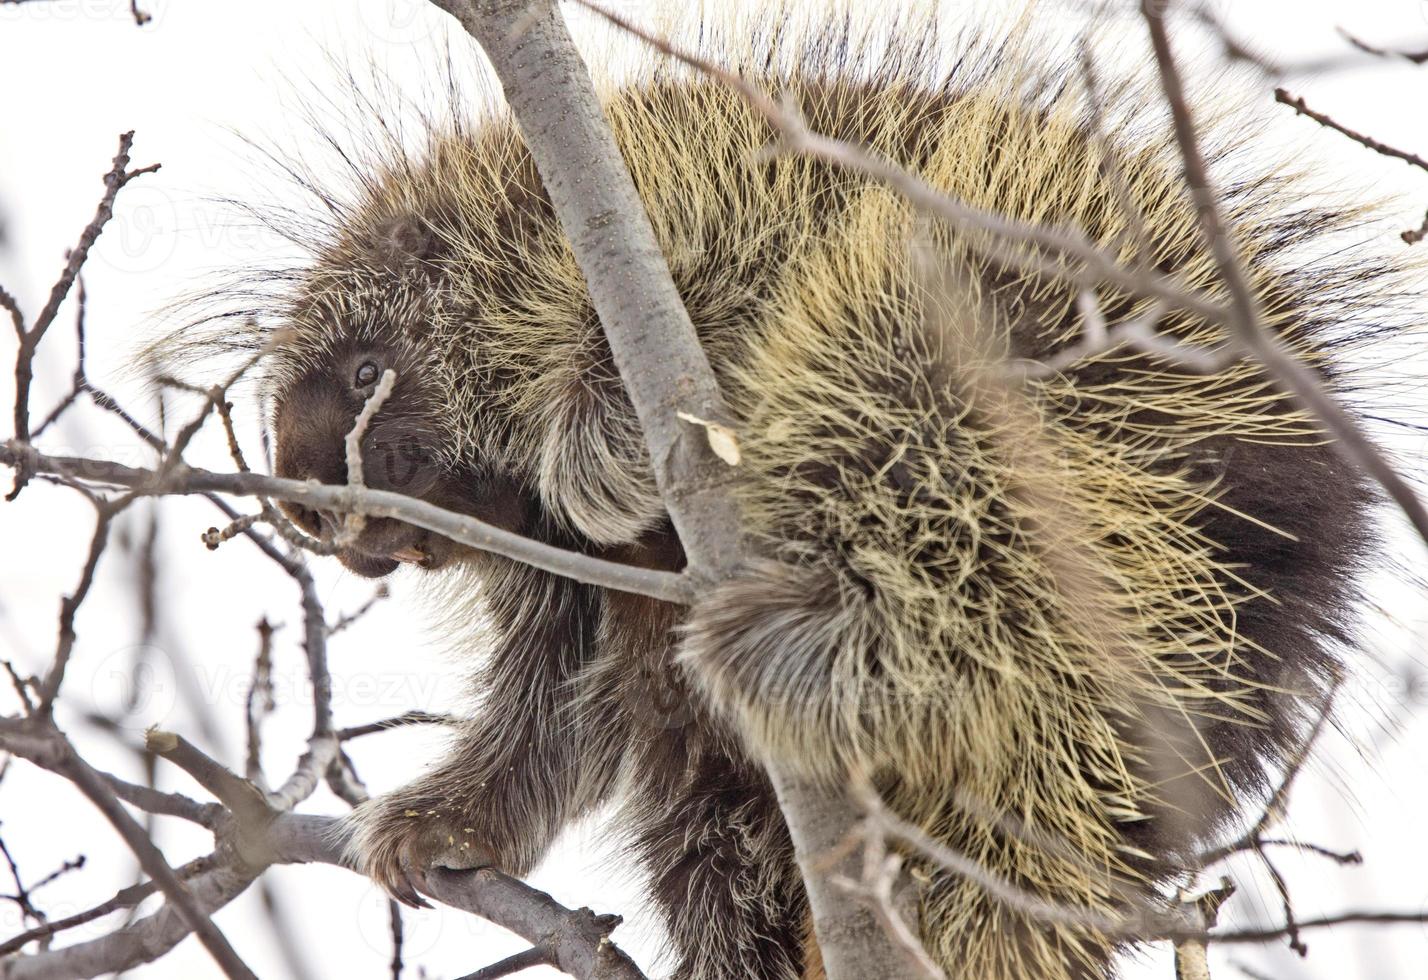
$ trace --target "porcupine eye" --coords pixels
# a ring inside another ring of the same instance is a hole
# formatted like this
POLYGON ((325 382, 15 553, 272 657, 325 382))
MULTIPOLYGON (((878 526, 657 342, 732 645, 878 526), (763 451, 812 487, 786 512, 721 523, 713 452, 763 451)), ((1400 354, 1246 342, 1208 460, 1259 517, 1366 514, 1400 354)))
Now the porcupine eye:
POLYGON ((354 387, 361 388, 374 384, 377 380, 379 375, 379 368, 374 362, 366 361, 357 368, 354 380, 354 387))

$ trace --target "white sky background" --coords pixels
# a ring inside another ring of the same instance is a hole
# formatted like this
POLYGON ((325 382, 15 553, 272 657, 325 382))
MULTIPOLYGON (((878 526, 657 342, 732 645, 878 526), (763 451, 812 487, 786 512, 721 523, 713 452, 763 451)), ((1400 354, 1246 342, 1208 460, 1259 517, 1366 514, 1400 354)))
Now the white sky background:
MULTIPOLYGON (((90 376, 152 422, 152 404, 127 368, 157 309, 219 272, 257 262, 280 244, 208 201, 276 194, 233 131, 292 148, 312 139, 290 113, 302 76, 324 79, 326 50, 375 63, 399 80, 407 79, 446 33, 445 17, 419 0, 247 0, 146 0, 156 22, 136 29, 124 0, 41 0, 0 10, 0 201, 9 243, 0 248, 0 278, 32 316, 42 305, 67 249, 90 220, 120 132, 135 129, 134 165, 162 162, 163 170, 128 187, 88 266, 90 376)), ((243 704, 262 615, 282 624, 276 650, 277 712, 264 729, 269 774, 280 780, 301 750, 310 719, 294 586, 244 541, 208 553, 196 538, 220 516, 206 503, 170 500, 162 505, 160 636, 146 655, 158 670, 130 718, 127 746, 155 723, 181 732, 241 768, 243 704)), ((1367 865, 1350 869, 1282 854, 1301 918, 1347 908, 1421 909, 1428 905, 1428 848, 1423 834, 1425 726, 1412 716, 1392 738, 1374 732, 1395 701, 1394 671, 1417 654, 1423 596, 1387 571, 1373 580, 1373 594, 1387 612, 1376 618, 1360 675, 1345 693, 1355 745, 1340 738, 1299 784, 1286 831, 1333 848, 1363 850, 1367 865)), ((16 505, 0 505, 0 654, 32 673, 50 661, 59 596, 73 588, 92 527, 91 510, 73 494, 36 481, 16 505)), ((18 763, 0 785, 0 830, 31 882, 81 852, 89 863, 36 896, 56 918, 89 907, 135 879, 134 862, 90 805, 58 778, 18 763)), ((422 634, 404 572, 392 582, 396 595, 330 644, 338 723, 347 726, 414 708, 457 709, 454 672, 422 634)), ((143 775, 132 752, 84 723, 80 706, 116 710, 124 700, 138 633, 132 558, 121 545, 143 531, 143 511, 124 521, 77 623, 79 640, 60 719, 92 763, 138 780, 143 775)), ((314 978, 385 977, 390 953, 384 901, 363 879, 335 868, 299 867, 270 870, 314 978)), ((1216 5, 1240 34, 1285 59, 1342 50, 1335 24, 1382 43, 1428 47, 1428 3, 1405 0, 1220 3, 1216 5)), ((1428 153, 1428 68, 1372 61, 1360 69, 1288 82, 1313 105, 1406 150, 1428 153)), ((1310 958, 1246 947, 1218 951, 1217 978, 1240 975, 1228 959, 1280 978, 1422 976, 1428 952, 1428 928, 1343 928, 1309 934, 1310 958)), ((1298 154, 1347 192, 1401 193, 1379 238, 1392 250, 1396 231, 1417 225, 1428 202, 1428 175, 1388 162, 1269 106, 1257 137, 1269 152, 1298 154)), ((624 914, 616 940, 648 966, 659 937, 633 882, 612 856, 609 829, 591 825, 570 833, 531 880, 567 904, 624 914)), ((437 911, 406 914, 408 976, 458 977, 523 947, 519 940, 464 914, 437 911)), ((439 750, 436 733, 410 730, 362 739, 350 748, 369 787, 379 791, 403 783, 439 750)), ((294 976, 266 925, 255 888, 218 914, 217 921, 261 977, 294 976)), ((125 430, 83 407, 48 435, 50 447, 144 462, 125 430)), ((67 314, 40 359, 33 403, 40 414, 67 386, 74 348, 67 314)), ((1278 919, 1275 891, 1245 865, 1234 869, 1244 887, 1225 912, 1231 924, 1278 919)), ((330 616, 359 607, 373 588, 326 559, 314 562, 330 616)), ((205 952, 192 940, 137 976, 187 978, 215 972, 205 952)), ((174 864, 208 851, 207 835, 166 820, 156 834, 174 864)), ((1416 386, 1398 385, 1396 415, 1421 422, 1416 386)), ((1132 974, 1171 977, 1168 958, 1151 954, 1132 974)), ((0 937, 23 928, 14 906, 0 902, 0 937)), ((160 786, 203 794, 171 767, 162 767, 160 786)), ((197 447, 196 461, 225 466, 220 446, 212 439, 197 447)), ((1422 440, 1384 432, 1412 460, 1422 459, 1422 440)), ((309 812, 342 812, 325 788, 302 808, 309 812)), ((1139 58, 1144 39, 1133 20, 1121 49, 1139 58)), ((70 942, 110 930, 112 918, 64 937, 70 942)), ((13 380, 0 369, 0 406, 12 404, 13 380)), ((623 3, 621 10, 647 19, 655 3, 623 3)), ((1417 565, 1422 554, 1401 534, 1404 561, 1417 565)), ((14 340, 0 337, 0 365, 12 362, 14 340)), ((577 37, 590 37, 587 20, 575 17, 577 37)), ((1402 374, 1424 376, 1413 361, 1402 374)))

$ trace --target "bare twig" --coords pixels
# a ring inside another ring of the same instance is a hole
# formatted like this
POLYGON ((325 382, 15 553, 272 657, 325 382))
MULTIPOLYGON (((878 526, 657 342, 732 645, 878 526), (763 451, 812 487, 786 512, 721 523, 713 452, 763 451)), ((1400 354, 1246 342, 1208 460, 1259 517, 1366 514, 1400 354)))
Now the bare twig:
POLYGON ((390 965, 392 980, 400 980, 404 967, 403 959, 404 937, 403 913, 401 904, 394 900, 388 900, 389 921, 393 947, 392 959, 390 965))
POLYGON ((1403 231, 1400 236, 1405 243, 1410 245, 1418 243, 1428 237, 1428 213, 1425 213, 1425 217, 1422 223, 1416 228, 1403 231))
POLYGON ((1289 947, 1301 957, 1307 956, 1308 947, 1302 939, 1287 881, 1274 863, 1262 849, 1255 849, 1264 868, 1270 876, 1281 902, 1281 907, 1285 920, 1285 932, 1289 947))
POLYGON ((1165 315, 1165 308, 1158 302, 1141 316, 1118 324, 1113 329, 1109 326, 1094 294, 1088 290, 1078 294, 1078 308, 1082 315, 1083 337, 1079 342, 1069 345, 1041 361, 1021 360, 1010 365, 1013 373, 1025 378, 1039 379, 1053 376, 1092 356, 1109 351, 1123 344, 1143 353, 1164 359, 1178 366, 1205 373, 1216 372, 1238 356, 1233 349, 1209 350, 1175 342, 1156 333, 1154 328, 1165 315))
POLYGON ((35 710, 35 705, 30 691, 37 683, 35 679, 22 677, 17 671, 12 662, 8 660, 0 660, 0 664, 5 671, 17 695, 26 715, 33 714, 35 710))
POLYGON ((76 313, 75 320, 77 339, 77 357, 76 368, 72 376, 72 385, 71 389, 33 432, 30 441, 37 440, 63 413, 69 409, 87 388, 86 363, 86 337, 87 293, 83 276, 79 273, 76 277, 76 313))
POLYGON ((247 747, 245 763, 245 774, 248 780, 261 788, 265 788, 261 759, 261 722, 274 709, 274 696, 272 680, 272 640, 276 628, 264 617, 258 622, 259 648, 255 660, 253 674, 245 700, 245 726, 247 734, 247 747))
POLYGON ((1262 838, 1258 842, 1261 847, 1281 847, 1290 848, 1318 855, 1341 865, 1357 865, 1363 863, 1363 855, 1358 851, 1337 851, 1312 843, 1294 840, 1267 838, 1262 838))
MULTIPOLYGON (((870 819, 862 822, 850 835, 862 843, 862 876, 855 880, 837 872, 830 875, 831 883, 870 906, 883 930, 893 938, 908 961, 921 975, 932 980, 946 980, 946 974, 927 952, 907 918, 915 918, 915 895, 902 875, 903 858, 900 854, 890 853, 882 824, 870 819)), ((865 805, 870 795, 876 801, 876 796, 867 780, 855 781, 853 796, 865 805)), ((838 863, 832 854, 824 858, 831 865, 838 863)))
POLYGON ((1275 100, 1292 108, 1298 114, 1305 116, 1322 126, 1340 133, 1355 142, 1381 155, 1403 161, 1414 167, 1428 171, 1428 161, 1417 154, 1395 148, 1361 132, 1352 129, 1337 121, 1327 114, 1310 108, 1302 97, 1293 96, 1284 87, 1279 87, 1275 89, 1275 100))
MULTIPOLYGON (((96 502, 97 518, 88 554, 75 591, 62 599, 56 653, 48 673, 39 688, 40 698, 35 714, 46 717, 51 714, 54 702, 59 693, 76 639, 75 620, 79 608, 87 597, 93 583, 97 566, 107 543, 112 521, 133 499, 133 495, 127 495, 114 503, 96 502)), ((17 472, 17 479, 25 471, 22 466, 17 472)))
MULTIPOLYGON (((76 246, 70 250, 65 267, 51 289, 49 297, 31 327, 26 329, 23 316, 16 301, 6 292, 0 289, 0 305, 10 312, 19 343, 16 359, 15 375, 14 438, 21 441, 30 440, 30 390, 33 379, 33 360, 39 345, 54 321, 93 245, 112 216, 114 203, 119 191, 133 179, 160 169, 158 164, 132 170, 127 169, 134 135, 132 131, 119 136, 119 147, 111 169, 104 177, 105 192, 89 225, 84 229, 76 246)), ((28 478, 26 472, 20 469, 7 500, 15 500, 28 478)))
POLYGON ((1422 924, 1428 921, 1428 912, 1350 911, 1301 920, 1292 929, 1288 925, 1215 931, 1211 932, 1208 937, 1211 942, 1222 944, 1260 944, 1312 930, 1350 924, 1375 925, 1422 924))
POLYGON ((1129 236, 1132 247, 1132 262, 1141 267, 1153 253, 1145 223, 1145 216, 1131 189, 1117 152, 1105 130, 1105 114, 1100 87, 1089 38, 1083 38, 1078 51, 1081 74, 1085 85, 1089 124, 1093 136, 1099 149, 1099 169, 1108 179, 1116 196, 1117 204, 1126 221, 1126 228, 1121 237, 1129 236))
MULTIPOLYGON (((393 391, 396 380, 396 372, 388 367, 383 374, 361 409, 344 441, 348 486, 358 489, 366 487, 361 443, 372 420, 393 391)), ((362 532, 365 522, 365 515, 349 510, 335 544, 342 547, 349 546, 362 532)))
POLYGON ((1363 52, 1377 56, 1394 59, 1400 59, 1416 65, 1428 64, 1428 50, 1414 51, 1393 50, 1382 47, 1372 45, 1360 39, 1340 26, 1337 31, 1349 44, 1363 52))
POLYGON ((1186 182, 1199 221, 1202 237, 1230 294, 1231 315, 1227 323, 1233 340, 1252 354, 1279 386, 1296 397, 1302 407, 1333 437, 1336 449, 1383 488, 1405 514, 1423 541, 1428 544, 1428 511, 1409 486, 1338 402, 1330 396, 1312 369, 1286 351, 1281 343, 1264 327, 1260 308, 1235 246, 1233 236, 1221 218, 1217 196, 1210 181, 1177 64, 1172 54, 1161 0, 1142 0, 1142 13, 1150 32, 1161 86, 1171 111, 1186 182))
POLYGON ((43 472, 93 484, 128 487, 146 495, 221 493, 295 501, 311 507, 345 511, 358 508, 369 516, 392 517, 435 532, 470 547, 498 554, 578 581, 682 604, 689 603, 695 591, 686 576, 612 562, 547 545, 472 518, 394 492, 280 479, 255 473, 220 474, 181 464, 166 474, 101 460, 47 455, 26 444, 8 441, 0 445, 0 464, 31 467, 33 472, 43 472))
MULTIPOLYGON (((1363 133, 1354 130, 1340 123, 1328 115, 1309 108, 1302 97, 1294 97, 1285 89, 1281 87, 1275 90, 1276 101, 1289 106, 1298 114, 1304 115, 1322 126, 1338 132, 1353 141, 1381 155, 1401 160, 1417 168, 1428 171, 1428 160, 1419 155, 1398 149, 1363 133)), ((1412 246, 1428 236, 1428 215, 1419 227, 1405 230, 1399 234, 1404 243, 1412 246)), ((1366 50, 1373 50, 1350 38, 1353 42, 1366 50)))
POLYGON ((390 591, 386 583, 382 581, 374 590, 372 596, 357 609, 350 613, 343 615, 328 627, 329 636, 334 635, 348 628, 367 614, 378 603, 390 597, 390 591))
MULTIPOLYGON (((88 923, 122 909, 132 909, 159 890, 153 881, 146 881, 121 890, 109 900, 82 912, 60 919, 50 920, 0 943, 0 957, 17 952, 31 942, 45 940, 62 932, 88 923)), ((175 870, 175 874, 186 880, 201 872, 210 870, 215 863, 211 856, 205 856, 175 870)))
POLYGON ((338 740, 343 741, 367 735, 387 731, 394 728, 417 724, 435 724, 450 725, 458 723, 458 719, 449 715, 432 713, 419 710, 413 710, 396 717, 372 723, 341 729, 337 734, 338 740))
POLYGON ((181 794, 160 791, 151 787, 132 783, 101 771, 101 776, 118 798, 147 813, 172 816, 192 822, 211 830, 218 828, 224 808, 216 804, 199 802, 181 794))
MULTIPOLYGON (((1285 815, 1289 794, 1330 719, 1340 684, 1337 680, 1330 689, 1319 709, 1315 721, 1286 766, 1285 771, 1255 822, 1245 834, 1230 843, 1210 850, 1196 857, 1191 864, 1194 868, 1202 870, 1234 854, 1246 851, 1261 853, 1267 842, 1262 837, 1285 815)), ((1332 852, 1320 851, 1335 857, 1332 852)))
MULTIPOLYGON (((1219 45, 1221 55, 1226 62, 1246 65, 1271 78, 1299 76, 1322 76, 1335 72, 1363 67, 1384 56, 1405 57, 1398 52, 1377 49, 1358 41, 1341 28, 1336 31, 1358 51, 1339 51, 1293 59, 1275 56, 1244 38, 1230 26, 1220 12, 1224 5, 1206 2, 1181 2, 1174 7, 1201 26, 1219 45)), ((1121 16, 1134 8, 1127 4, 1104 0, 1083 0, 1079 5, 1097 16, 1121 16)))
POLYGON ((1095 932, 1109 939, 1132 939, 1144 941, 1151 938, 1166 938, 1186 931, 1184 923, 1175 917, 1144 905, 1130 909, 1123 915, 1106 913, 1092 908, 1071 907, 1042 897, 1026 890, 942 843, 890 811, 870 788, 859 792, 860 802, 869 824, 888 836, 900 840, 944 869, 966 877, 975 883, 994 899, 1040 922, 1051 925, 1068 925, 1095 932))
POLYGON ((544 946, 535 946, 513 955, 496 963, 459 978, 459 980, 498 980, 535 967, 553 964, 552 952, 544 946))
POLYGON ((46 885, 71 872, 83 868, 86 860, 83 854, 71 861, 66 861, 58 868, 31 885, 26 886, 18 865, 3 837, 0 837, 0 856, 4 859, 15 887, 15 894, 0 894, 0 899, 7 900, 16 905, 25 920, 37 922, 43 925, 47 920, 47 915, 33 903, 33 893, 46 885))

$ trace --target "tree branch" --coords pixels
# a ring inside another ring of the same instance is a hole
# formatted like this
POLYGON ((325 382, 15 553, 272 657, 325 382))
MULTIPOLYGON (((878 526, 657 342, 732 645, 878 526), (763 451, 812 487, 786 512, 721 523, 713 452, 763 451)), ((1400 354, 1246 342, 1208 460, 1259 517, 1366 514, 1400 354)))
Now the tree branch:
MULTIPOLYGON (((745 545, 736 501, 729 491, 737 473, 712 450, 711 435, 736 427, 673 282, 644 208, 603 116, 596 93, 555 4, 547 0, 436 0, 479 42, 493 66, 584 276, 623 382, 640 421, 658 487, 688 559, 689 575, 698 583, 731 575, 743 561, 745 545), (682 421, 680 417, 705 420, 704 426, 682 421)), ((856 821, 858 813, 844 792, 789 779, 774 760, 765 760, 800 862, 827 974, 834 980, 880 975, 888 980, 918 975, 869 909, 832 885, 827 876, 810 873, 814 859, 837 844, 856 821)), ((855 856, 838 869, 847 877, 859 873, 855 856)))
POLYGON ((1302 97, 1295 97, 1282 87, 1277 87, 1274 92, 1276 101, 1293 109, 1296 114, 1305 116, 1324 127, 1340 133, 1355 142, 1383 156, 1399 160, 1421 170, 1428 171, 1428 160, 1417 154, 1395 148, 1368 135, 1352 129, 1326 114, 1310 108, 1302 97))
POLYGON ((249 969, 208 916, 209 909, 174 872, 147 834, 122 805, 103 777, 75 753, 69 741, 56 729, 33 731, 41 750, 32 751, 36 743, 25 746, 0 733, 0 745, 70 780, 100 811, 116 830, 134 854, 140 865, 165 895, 186 930, 194 932, 227 976, 236 980, 256 980, 256 975, 249 969))
POLYGON ((1202 237, 1229 292, 1231 315, 1227 322, 1232 338, 1252 354, 1283 389, 1295 396, 1302 407, 1326 429, 1339 453, 1383 488, 1411 522, 1421 539, 1428 544, 1428 509, 1344 409, 1330 396, 1313 370, 1285 350, 1282 345, 1264 326, 1259 303, 1251 286, 1229 229, 1225 226, 1199 144, 1199 140, 1164 21, 1164 0, 1142 0, 1142 13, 1148 27, 1164 96, 1171 110, 1176 140, 1181 155, 1185 180, 1200 223, 1202 237))
MULTIPOLYGON (((84 229, 76 246, 68 254, 65 267, 52 287, 46 303, 28 330, 24 327, 24 318, 14 298, 0 289, 0 303, 10 312, 19 341, 15 372, 14 438, 24 442, 30 438, 29 411, 30 388, 33 378, 33 359, 40 343, 57 316, 61 305, 69 292, 88 256, 89 251, 112 216, 114 202, 120 190, 137 176, 158 171, 158 164, 129 171, 128 166, 134 133, 130 131, 120 136, 119 147, 110 171, 104 176, 105 192, 89 225, 84 229)), ((6 499, 15 500, 27 481, 28 475, 22 469, 17 472, 14 487, 6 499)))
POLYGON ((470 517, 394 492, 290 480, 253 473, 222 474, 181 464, 167 474, 101 460, 48 455, 28 445, 13 440, 0 444, 0 464, 88 483, 127 487, 145 495, 228 494, 299 502, 311 507, 360 511, 370 516, 395 518, 429 530, 466 545, 516 560, 582 582, 682 604, 692 600, 693 588, 686 576, 612 562, 543 544, 470 517))

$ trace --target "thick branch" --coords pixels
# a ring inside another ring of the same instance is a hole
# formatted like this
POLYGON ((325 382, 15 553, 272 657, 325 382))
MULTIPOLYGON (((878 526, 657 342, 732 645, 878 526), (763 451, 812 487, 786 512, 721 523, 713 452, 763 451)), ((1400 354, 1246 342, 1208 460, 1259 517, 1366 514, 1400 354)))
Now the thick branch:
MULTIPOLYGON (((555 966, 581 980, 645 980, 644 976, 608 938, 620 917, 594 914, 587 909, 569 910, 545 893, 490 868, 476 871, 438 871, 427 874, 428 894, 452 908, 478 915, 551 952, 555 966)), ((336 818, 281 813, 264 833, 275 863, 319 862, 344 867, 344 826, 336 818)))
POLYGON ((696 577, 719 578, 738 564, 740 552, 739 518, 728 488, 736 473, 710 450, 705 429, 679 420, 677 413, 728 425, 733 422, 675 286, 641 201, 603 117, 594 88, 555 5, 547 0, 434 0, 475 36, 493 65, 585 278, 625 387, 642 426, 657 483, 696 577))
MULTIPOLYGON (((549 951, 552 963, 579 980, 645 980, 643 974, 608 938, 620 917, 564 908, 547 894, 490 869, 477 872, 446 872, 430 876, 431 896, 456 909, 480 916, 549 951)), ((235 826, 236 839, 218 849, 230 860, 215 865, 209 858, 176 872, 164 866, 167 878, 187 877, 194 910, 206 917, 242 893, 269 864, 322 863, 354 870, 345 860, 345 824, 333 817, 272 812, 267 817, 235 826)), ((130 969, 163 956, 192 930, 187 917, 166 904, 160 911, 95 940, 60 949, 0 961, 0 980, 56 980, 92 976, 130 969)), ((41 766, 56 771, 69 759, 54 738, 24 734, 22 722, 8 719, 1 732, 5 746, 41 766)), ((232 797, 237 776, 221 771, 196 748, 174 745, 168 753, 201 779, 232 797)), ((72 918, 75 926, 117 908, 128 907, 153 891, 152 885, 125 890, 101 908, 72 918)), ((251 786, 239 796, 253 796, 251 786)))
MULTIPOLYGON (((166 904, 156 912, 103 937, 55 950, 0 961, 0 980, 77 980, 129 970, 160 958, 190 934, 191 928, 182 916, 175 914, 170 905, 166 904)), ((194 905, 206 916, 221 908, 244 891, 254 879, 256 873, 242 871, 223 865, 195 877, 189 885, 194 905)))
MULTIPOLYGON (((582 271, 626 389, 640 421, 659 488, 696 580, 728 577, 742 562, 744 545, 737 505, 729 489, 736 472, 709 445, 713 429, 681 421, 681 415, 733 429, 733 421, 674 284, 640 199, 603 116, 594 88, 555 5, 547 0, 435 0, 478 40, 494 67, 582 271)), ((835 978, 918 976, 868 908, 831 885, 828 875, 810 874, 812 859, 843 837, 857 820, 857 811, 843 793, 785 778, 775 760, 765 760, 798 853, 828 976, 835 978)), ((860 870, 851 855, 835 870, 851 878, 860 870)))
POLYGON ((77 755, 68 741, 57 730, 36 732, 35 740, 17 743, 4 736, 5 747, 70 780, 102 813, 133 852, 140 865, 163 892, 185 930, 194 932, 227 976, 241 980, 257 980, 255 976, 209 918, 207 905, 177 876, 144 830, 122 805, 102 775, 77 755))

